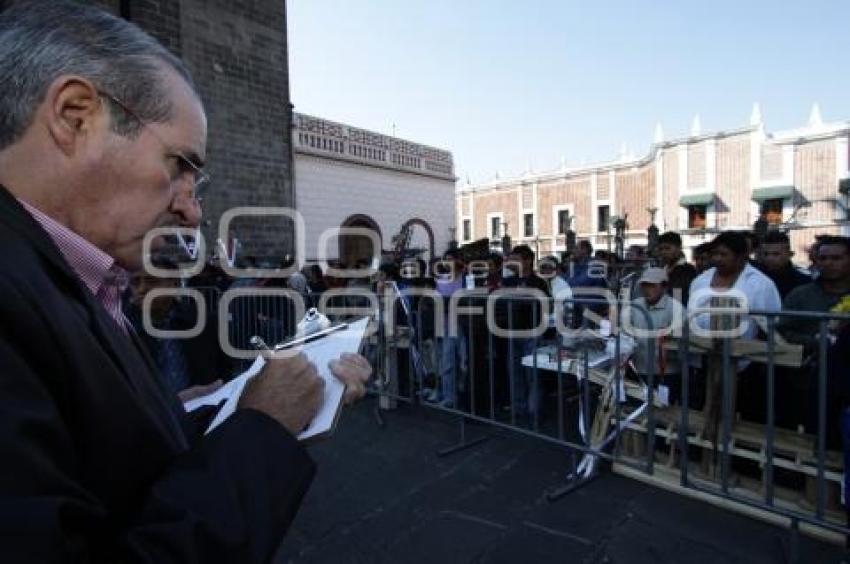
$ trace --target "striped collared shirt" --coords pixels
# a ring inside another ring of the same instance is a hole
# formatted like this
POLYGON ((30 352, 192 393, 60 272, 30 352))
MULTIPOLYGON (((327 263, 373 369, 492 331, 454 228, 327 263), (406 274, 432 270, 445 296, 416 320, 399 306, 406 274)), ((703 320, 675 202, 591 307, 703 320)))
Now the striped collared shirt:
POLYGON ((121 296, 128 284, 128 273, 116 264, 113 258, 79 235, 49 216, 25 202, 18 200, 50 236, 69 265, 96 299, 123 330, 127 330, 121 304, 121 296))

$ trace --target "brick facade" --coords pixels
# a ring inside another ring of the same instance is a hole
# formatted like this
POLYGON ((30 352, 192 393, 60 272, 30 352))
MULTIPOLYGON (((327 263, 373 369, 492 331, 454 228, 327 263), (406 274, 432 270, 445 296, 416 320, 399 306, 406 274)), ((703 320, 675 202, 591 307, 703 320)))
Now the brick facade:
POLYGON ((790 231, 793 248, 799 262, 806 262, 805 250, 817 233, 850 234, 848 190, 850 186, 850 122, 823 124, 819 122, 795 130, 767 133, 759 119, 747 127, 725 132, 695 135, 687 138, 656 142, 645 158, 625 158, 596 166, 564 169, 458 188, 458 202, 472 202, 472 209, 466 215, 475 219, 474 238, 489 236, 488 215, 501 214, 515 243, 528 243, 542 255, 565 250, 565 238, 557 233, 556 209, 569 208, 574 218, 572 228, 580 239, 587 238, 598 248, 608 248, 609 235, 597 225, 598 207, 609 205, 610 217, 628 215, 626 244, 646 244, 650 217, 647 208, 658 208, 655 218, 658 229, 680 231, 688 249, 711 238, 718 232, 729 229, 750 229, 761 214, 762 202, 768 199, 782 202, 782 222, 771 227, 790 231), (533 237, 523 237, 519 205, 528 208, 527 188, 534 187, 536 207, 532 210, 536 217, 537 230, 533 237), (706 205, 706 227, 689 227, 689 205, 706 205))
POLYGON ((751 168, 750 140, 748 135, 736 135, 718 141, 716 145, 716 170, 717 198, 715 206, 717 210, 716 228, 720 229, 733 226, 749 226, 758 218, 753 216, 749 185, 751 168))

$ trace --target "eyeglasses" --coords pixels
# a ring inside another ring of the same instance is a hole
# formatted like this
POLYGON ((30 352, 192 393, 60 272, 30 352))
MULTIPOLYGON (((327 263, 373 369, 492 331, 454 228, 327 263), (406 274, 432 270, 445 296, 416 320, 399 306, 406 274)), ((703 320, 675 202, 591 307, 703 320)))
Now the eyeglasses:
POLYGON ((200 204, 203 200, 203 195, 211 182, 211 178, 204 170, 185 155, 179 151, 174 150, 170 148, 168 143, 152 128, 148 122, 144 120, 134 111, 122 102, 116 97, 102 90, 98 90, 97 93, 119 108, 125 113, 137 121, 143 127, 147 127, 148 131, 168 150, 169 156, 175 159, 178 165, 178 169, 171 176, 172 182, 186 174, 192 174, 193 184, 192 198, 200 204))

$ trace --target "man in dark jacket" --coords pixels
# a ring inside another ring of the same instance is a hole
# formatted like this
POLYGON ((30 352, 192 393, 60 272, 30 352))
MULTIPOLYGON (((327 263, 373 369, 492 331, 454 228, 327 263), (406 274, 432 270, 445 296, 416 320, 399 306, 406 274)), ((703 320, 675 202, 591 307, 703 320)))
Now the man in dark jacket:
MULTIPOLYGON (((305 356, 270 360, 245 389, 235 414, 202 440, 174 396, 161 386, 152 361, 122 315, 120 294, 127 272, 141 269, 144 237, 154 227, 181 226, 194 229, 201 219, 197 189, 206 177, 201 169, 206 142, 206 117, 185 65, 137 27, 94 8, 59 0, 20 3, 0 14, 0 99, 0 458, 0 554, 5 562, 258 562, 270 560, 312 479, 315 466, 295 436, 313 417, 322 398, 322 380, 305 356)), ((335 371, 359 394, 367 367, 354 357, 336 363, 335 371)))
MULTIPOLYGON (((850 238, 835 236, 820 237, 816 257, 819 274, 818 278, 791 291, 783 301, 783 311, 827 312, 839 303, 841 299, 850 294, 850 238)), ((814 352, 818 346, 818 336, 821 331, 820 321, 815 318, 785 316, 780 319, 778 327, 785 337, 790 341, 804 345, 807 353, 814 352)))
POLYGON ((539 298, 550 298, 549 285, 534 272, 534 253, 528 245, 517 245, 512 251, 504 263, 510 275, 503 279, 501 291, 507 293, 502 309, 505 315, 503 327, 508 328, 512 334, 508 339, 508 357, 511 370, 508 375, 511 387, 515 413, 527 418, 538 417, 541 409, 542 389, 532 370, 522 366, 522 357, 533 353, 537 342, 536 338, 521 335, 539 327, 546 327, 549 310, 548 301, 543 308, 539 298))
POLYGON ((599 302, 605 295, 608 289, 608 264, 600 260, 593 260, 593 247, 589 240, 580 240, 577 245, 565 279, 574 299, 572 311, 572 326, 576 329, 587 325, 590 321, 585 314, 585 308, 600 317, 606 317, 608 313, 608 305, 599 302))
MULTIPOLYGON (((819 237, 816 260, 819 273, 818 278, 791 291, 783 301, 783 310, 791 314, 779 318, 778 329, 789 341, 804 345, 804 353, 809 359, 808 371, 795 371, 788 381, 790 399, 785 402, 789 408, 792 429, 802 422, 809 432, 817 432, 817 387, 816 364, 824 361, 819 356, 820 336, 828 331, 828 327, 815 317, 793 316, 793 312, 828 312, 850 293, 850 238, 835 236, 819 237)), ((846 374, 846 365, 830 361, 833 369, 846 374)), ((842 358, 841 354, 834 354, 833 358, 842 358)), ((830 399, 835 399, 835 394, 830 394, 830 399)), ((846 342, 846 335, 841 341, 846 342)))
POLYGON ((668 277, 667 292, 682 303, 687 305, 689 297, 689 290, 691 283, 697 276, 696 268, 687 261, 682 251, 682 238, 677 232, 668 231, 659 236, 656 250, 668 277))
POLYGON ((788 235, 779 231, 771 231, 765 237, 759 248, 759 256, 760 260, 758 266, 775 284, 783 300, 794 289, 812 281, 811 277, 797 269, 791 261, 794 253, 791 249, 788 235))

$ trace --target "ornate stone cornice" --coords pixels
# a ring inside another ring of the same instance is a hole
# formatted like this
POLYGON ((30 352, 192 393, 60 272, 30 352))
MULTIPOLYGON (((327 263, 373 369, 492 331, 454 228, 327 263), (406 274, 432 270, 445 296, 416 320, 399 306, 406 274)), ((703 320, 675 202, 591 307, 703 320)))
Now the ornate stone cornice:
POLYGON ((298 153, 315 155, 321 157, 436 177, 451 181, 455 180, 452 154, 447 151, 325 119, 293 112, 293 124, 292 133, 294 150, 298 153))

